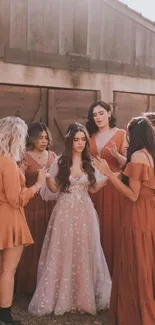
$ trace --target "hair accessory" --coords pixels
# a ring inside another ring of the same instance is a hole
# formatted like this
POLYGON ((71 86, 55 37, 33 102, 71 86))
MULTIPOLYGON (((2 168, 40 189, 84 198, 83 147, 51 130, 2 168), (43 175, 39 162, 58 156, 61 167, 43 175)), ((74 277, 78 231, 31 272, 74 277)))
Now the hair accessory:
POLYGON ((71 130, 70 129, 66 135, 66 138, 70 137, 71 133, 71 130))
POLYGON ((144 118, 141 120, 136 124, 144 123, 143 122, 147 119, 144 118))

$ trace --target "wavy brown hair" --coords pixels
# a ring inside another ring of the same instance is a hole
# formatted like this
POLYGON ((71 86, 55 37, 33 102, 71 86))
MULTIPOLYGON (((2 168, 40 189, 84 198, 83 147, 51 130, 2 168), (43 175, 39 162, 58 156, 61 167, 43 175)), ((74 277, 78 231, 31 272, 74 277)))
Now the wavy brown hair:
POLYGON ((44 131, 46 132, 48 139, 48 143, 47 150, 52 143, 52 139, 51 134, 48 128, 44 123, 40 122, 35 122, 31 124, 28 129, 27 145, 27 149, 32 150, 35 148, 35 143, 39 138, 40 134, 44 131))
POLYGON ((90 136, 91 136, 98 131, 98 128, 94 121, 93 112, 95 107, 100 106, 106 110, 107 112, 111 112, 111 116, 109 118, 109 126, 110 128, 114 128, 116 125, 116 119, 113 114, 112 111, 110 104, 107 103, 102 101, 95 101, 91 106, 88 113, 88 119, 86 123, 86 127, 90 136))
POLYGON ((86 144, 84 149, 82 153, 82 164, 81 169, 88 175, 88 179, 90 183, 91 187, 92 186, 94 185, 96 181, 94 173, 95 171, 91 163, 91 158, 89 146, 89 136, 85 127, 79 123, 75 122, 75 123, 70 124, 69 128, 68 128, 65 140, 65 147, 64 151, 58 160, 58 172, 56 177, 56 181, 59 186, 61 192, 69 192, 70 180, 69 182, 70 171, 71 165, 72 167, 73 143, 74 139, 77 132, 82 132, 85 134, 86 140, 86 144))
MULTIPOLYGON (((151 123, 146 117, 143 117, 139 116, 141 117, 136 117, 132 119, 129 123, 127 127, 127 138, 129 145, 127 151, 127 161, 123 169, 124 170, 126 166, 131 160, 132 154, 137 151, 142 149, 146 149, 152 157, 154 164, 154 171, 155 169, 155 133, 151 123)), ((127 186, 128 184, 128 179, 129 178, 124 175, 122 175, 122 180, 127 186)))

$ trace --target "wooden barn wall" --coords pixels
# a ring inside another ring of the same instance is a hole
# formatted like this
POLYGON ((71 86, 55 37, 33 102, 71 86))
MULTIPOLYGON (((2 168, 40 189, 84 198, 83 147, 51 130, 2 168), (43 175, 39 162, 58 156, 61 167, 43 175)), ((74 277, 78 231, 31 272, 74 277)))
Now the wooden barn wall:
POLYGON ((155 26, 139 16, 134 14, 130 14, 130 10, 113 0, 23 0, 0 0, 0 60, 5 62, 36 66, 85 71, 117 74, 150 78, 155 78, 155 26))

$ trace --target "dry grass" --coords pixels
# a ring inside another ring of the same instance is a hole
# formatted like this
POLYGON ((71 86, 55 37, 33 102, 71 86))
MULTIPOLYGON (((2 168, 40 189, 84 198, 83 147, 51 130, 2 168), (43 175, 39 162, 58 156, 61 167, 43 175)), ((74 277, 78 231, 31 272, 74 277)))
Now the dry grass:
POLYGON ((22 323, 22 324, 27 325, 107 325, 107 313, 105 312, 101 312, 96 315, 97 316, 92 316, 87 314, 73 313, 66 314, 62 316, 56 316, 52 315, 47 317, 40 317, 42 318, 31 316, 27 311, 28 304, 30 299, 24 296, 19 296, 15 298, 13 311, 13 315, 15 319, 20 319, 22 323))

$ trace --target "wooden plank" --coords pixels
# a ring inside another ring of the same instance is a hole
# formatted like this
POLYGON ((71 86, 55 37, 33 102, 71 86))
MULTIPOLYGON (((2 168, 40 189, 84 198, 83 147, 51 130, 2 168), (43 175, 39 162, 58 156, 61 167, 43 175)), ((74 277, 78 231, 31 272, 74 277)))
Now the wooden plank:
POLYGON ((48 125, 52 133, 53 141, 53 148, 56 153, 61 153, 64 147, 64 137, 66 133, 68 127, 70 123, 77 121, 85 125, 87 118, 88 110, 90 106, 97 98, 97 92, 93 91, 73 90, 61 90, 55 89, 57 90, 48 90, 48 125))
POLYGON ((10 0, 0 0, 0 56, 1 58, 4 57, 4 50, 5 46, 9 46, 10 34, 10 0))
POLYGON ((22 50, 26 50, 27 48, 27 4, 28 6, 27 0, 11 0, 11 8, 10 27, 10 47, 13 48, 17 48, 22 50))
MULTIPOLYGON (((152 37, 152 42, 150 50, 151 60, 151 67, 155 68, 155 34, 153 34, 152 37)), ((153 74, 154 76, 154 73, 153 74)))
POLYGON ((44 38, 43 41, 43 52, 48 53, 58 53, 59 51, 59 25, 60 5, 60 0, 48 0, 44 1, 42 0, 43 4, 44 4, 43 13, 43 27, 42 25, 44 38))
POLYGON ((78 1, 75 0, 75 9, 74 28, 74 53, 77 53, 86 55, 87 53, 87 39, 88 33, 87 35, 88 25, 88 0, 78 1))
POLYGON ((137 24, 136 27, 136 44, 135 59, 135 63, 136 65, 145 66, 146 62, 146 29, 144 27, 137 24))
POLYGON ((103 2, 102 0, 98 0, 97 4, 96 5, 96 0, 90 0, 89 3, 89 8, 88 27, 88 55, 90 55, 91 59, 96 59, 96 60, 100 58, 100 44, 101 34, 102 16, 103 6, 103 2))
POLYGON ((73 53, 73 40, 74 20, 74 0, 61 0, 60 5, 60 15, 59 34, 59 54, 64 54, 73 53))
POLYGON ((55 90, 55 104, 57 108, 62 108, 60 107, 67 108, 71 108, 73 109, 77 107, 80 108, 87 107, 88 109, 90 104, 91 105, 96 98, 96 91, 92 91, 74 90, 55 90))
POLYGON ((47 121, 47 89, 43 88, 40 88, 39 91, 39 99, 38 104, 31 118, 31 122, 35 122, 40 121, 44 122, 46 125, 47 121))
POLYGON ((125 20, 127 20, 127 18, 122 15, 119 11, 115 10, 115 14, 113 23, 115 26, 115 35, 114 39, 113 56, 113 60, 117 62, 122 63, 124 62, 124 50, 126 42, 126 40, 124 36, 124 28, 125 20))
POLYGON ((148 96, 150 97, 149 100, 149 111, 152 112, 150 111, 155 112, 155 96, 151 95, 153 96, 148 96))
POLYGON ((155 39, 154 36, 153 32, 152 32, 148 30, 146 30, 146 62, 145 60, 146 66, 151 67, 155 66, 155 62, 154 58, 155 56, 155 52, 153 52, 153 51, 155 47, 153 43, 155 39))
POLYGON ((40 92, 39 88, 24 87, 20 86, 14 86, 0 85, 0 118, 11 115, 17 115, 24 119, 27 123, 30 123, 33 119, 36 114, 37 109, 40 107, 40 92))
POLYGON ((115 109, 115 113, 117 121, 117 126, 122 128, 126 128, 127 124, 133 116, 137 116, 144 112, 148 110, 148 95, 142 94, 138 94, 119 92, 115 92, 115 102, 116 104, 115 109))
POLYGON ((5 57, 4 61, 10 63, 19 64, 28 65, 28 51, 15 48, 6 47, 5 50, 5 57))
POLYGON ((48 0, 44 1, 40 0, 28 0, 29 4, 28 9, 28 49, 34 51, 42 52, 47 53, 58 53, 59 47, 59 0, 48 0))
POLYGON ((52 134, 52 149, 58 154, 59 154, 63 151, 64 145, 64 135, 63 137, 58 127, 57 126, 56 122, 54 118, 55 112, 55 91, 53 90, 48 90, 48 126, 52 134))
MULTIPOLYGON (((124 43, 123 41, 124 46, 122 50, 124 55, 123 60, 123 61, 125 64, 134 65, 135 63, 135 35, 136 25, 134 21, 129 18, 125 16, 124 17, 124 26, 122 26, 122 31, 124 32, 121 32, 124 38, 124 43)), ((119 38, 119 35, 118 36, 119 38)))
POLYGON ((115 10, 105 4, 104 3, 103 10, 102 28, 101 33, 101 42, 100 55, 100 59, 103 60, 115 61, 115 53, 114 55, 115 49, 115 10))
POLYGON ((44 21, 43 12, 44 8, 43 1, 41 0, 28 0, 28 21, 27 38, 27 42, 28 50, 37 51, 43 51, 44 45, 44 36, 43 29, 44 21))

